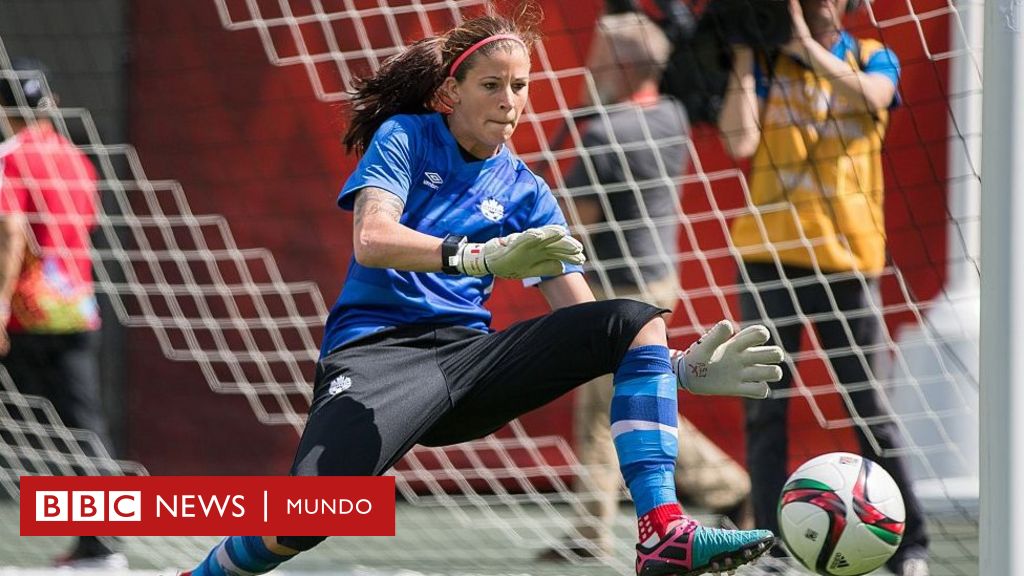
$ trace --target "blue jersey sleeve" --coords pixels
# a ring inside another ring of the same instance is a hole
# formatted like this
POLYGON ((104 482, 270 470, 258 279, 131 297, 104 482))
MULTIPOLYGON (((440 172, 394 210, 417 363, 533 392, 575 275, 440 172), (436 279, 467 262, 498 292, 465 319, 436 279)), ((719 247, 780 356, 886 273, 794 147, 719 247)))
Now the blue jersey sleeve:
MULTIPOLYGON (((898 88, 901 71, 898 58, 892 50, 886 47, 883 47, 871 54, 864 66, 864 72, 883 75, 890 79, 894 86, 898 88)), ((897 106, 900 102, 898 90, 894 96, 891 106, 897 106)))
POLYGON ((534 228, 552 224, 566 226, 566 220, 552 192, 546 183, 537 177, 538 187, 536 201, 527 222, 527 228, 534 228))
MULTIPOLYGON (((541 178, 537 178, 537 199, 528 220, 527 228, 534 228, 552 224, 567 227, 567 222, 549 186, 541 178)), ((568 264, 563 264, 563 274, 577 272, 582 273, 583 267, 578 265, 568 264)), ((532 286, 552 277, 535 278, 527 278, 523 280, 524 286, 532 286)))
POLYGON ((362 188, 371 187, 379 188, 394 194, 406 203, 412 180, 415 135, 418 127, 413 118, 406 116, 394 116, 384 122, 376 132, 355 170, 348 178, 338 198, 338 205, 347 210, 352 210, 354 202, 355 193, 362 188))

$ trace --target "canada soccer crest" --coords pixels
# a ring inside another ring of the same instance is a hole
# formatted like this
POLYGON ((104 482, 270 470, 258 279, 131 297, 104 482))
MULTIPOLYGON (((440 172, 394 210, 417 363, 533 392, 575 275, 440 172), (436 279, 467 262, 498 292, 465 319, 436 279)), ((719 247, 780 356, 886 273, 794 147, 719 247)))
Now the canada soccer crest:
POLYGON ((480 209, 484 217, 493 222, 500 222, 504 216, 504 206, 491 197, 481 202, 480 209))

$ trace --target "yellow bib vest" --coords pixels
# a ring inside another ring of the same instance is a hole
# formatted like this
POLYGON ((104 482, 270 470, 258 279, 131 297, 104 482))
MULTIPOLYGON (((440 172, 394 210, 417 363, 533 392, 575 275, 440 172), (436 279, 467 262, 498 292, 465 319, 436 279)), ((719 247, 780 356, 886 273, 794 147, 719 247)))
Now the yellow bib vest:
MULTIPOLYGON (((774 262, 826 271, 857 271, 876 276, 885 265, 884 184, 880 151, 888 123, 888 111, 863 112, 852 110, 843 97, 833 97, 831 82, 789 57, 779 56, 774 65, 774 77, 761 113, 762 140, 753 158, 749 183, 748 213, 737 217, 732 224, 732 241, 745 262, 774 262)), ((854 71, 883 45, 870 39, 859 41, 860 56, 848 52, 845 57, 854 71)))

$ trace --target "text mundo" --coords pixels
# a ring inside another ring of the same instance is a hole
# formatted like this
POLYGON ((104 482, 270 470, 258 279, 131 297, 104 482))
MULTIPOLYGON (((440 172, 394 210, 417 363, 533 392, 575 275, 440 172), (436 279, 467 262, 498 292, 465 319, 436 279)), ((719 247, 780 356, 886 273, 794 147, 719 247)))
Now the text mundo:
POLYGON ((301 514, 318 516, 327 514, 334 515, 348 515, 352 514, 367 515, 371 513, 373 508, 371 501, 366 499, 353 500, 341 498, 330 499, 322 498, 300 498, 294 499, 288 498, 287 503, 287 514, 301 514))

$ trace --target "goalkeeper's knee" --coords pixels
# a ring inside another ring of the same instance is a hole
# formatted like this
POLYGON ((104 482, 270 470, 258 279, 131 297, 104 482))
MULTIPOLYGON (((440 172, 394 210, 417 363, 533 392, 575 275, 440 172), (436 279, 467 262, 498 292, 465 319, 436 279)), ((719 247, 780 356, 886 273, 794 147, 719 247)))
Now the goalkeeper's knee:
POLYGON ((309 550, 315 547, 326 540, 327 536, 280 536, 276 538, 279 545, 301 552, 309 550))

